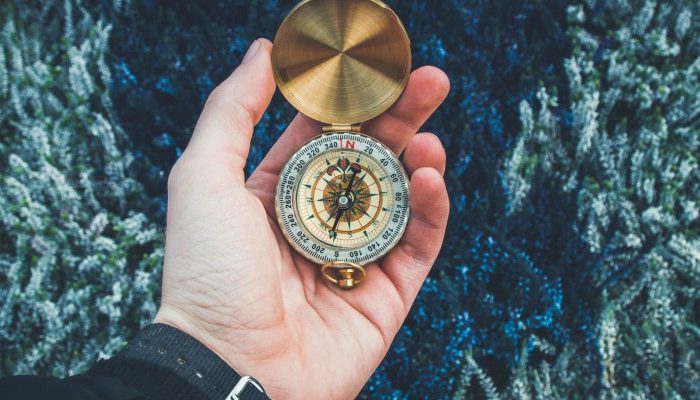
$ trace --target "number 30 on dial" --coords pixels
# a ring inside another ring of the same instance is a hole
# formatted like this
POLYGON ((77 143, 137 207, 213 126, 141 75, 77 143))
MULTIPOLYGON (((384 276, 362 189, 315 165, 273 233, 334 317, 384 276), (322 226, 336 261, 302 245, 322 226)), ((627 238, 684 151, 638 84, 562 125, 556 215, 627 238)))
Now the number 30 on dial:
POLYGON ((278 183, 275 202, 278 220, 284 234, 295 249, 307 258, 319 264, 330 262, 350 262, 363 265, 378 259, 394 247, 405 231, 409 214, 409 192, 408 179, 400 161, 386 146, 368 136, 351 132, 333 132, 316 137, 305 144, 294 154, 282 170, 278 183))

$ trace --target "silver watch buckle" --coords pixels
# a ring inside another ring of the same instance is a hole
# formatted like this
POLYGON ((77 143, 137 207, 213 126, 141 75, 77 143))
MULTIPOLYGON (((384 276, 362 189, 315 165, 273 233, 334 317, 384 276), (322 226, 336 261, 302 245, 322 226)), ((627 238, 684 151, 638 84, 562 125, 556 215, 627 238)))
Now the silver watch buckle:
POLYGON ((260 383, 251 376, 242 376, 229 394, 225 399, 228 400, 243 400, 239 396, 247 387, 249 384, 261 393, 266 394, 260 383))

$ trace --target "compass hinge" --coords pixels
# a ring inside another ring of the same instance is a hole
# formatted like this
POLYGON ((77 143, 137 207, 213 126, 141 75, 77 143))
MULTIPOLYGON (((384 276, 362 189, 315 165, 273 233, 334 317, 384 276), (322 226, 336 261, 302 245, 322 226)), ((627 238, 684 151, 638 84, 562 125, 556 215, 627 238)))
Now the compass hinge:
POLYGON ((322 131, 325 133, 332 132, 355 132, 359 133, 361 124, 333 124, 327 125, 322 127, 322 131))

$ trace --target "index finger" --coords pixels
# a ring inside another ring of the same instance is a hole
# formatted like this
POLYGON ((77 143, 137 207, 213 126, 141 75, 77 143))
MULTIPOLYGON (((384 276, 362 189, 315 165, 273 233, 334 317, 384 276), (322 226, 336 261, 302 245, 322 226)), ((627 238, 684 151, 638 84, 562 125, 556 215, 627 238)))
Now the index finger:
POLYGON ((448 77, 442 70, 431 66, 427 66, 418 69, 412 73, 405 91, 394 105, 381 115, 363 124, 362 131, 377 139, 391 149, 394 153, 399 154, 403 151, 407 144, 425 122, 436 110, 444 100, 449 92, 450 84, 448 77))

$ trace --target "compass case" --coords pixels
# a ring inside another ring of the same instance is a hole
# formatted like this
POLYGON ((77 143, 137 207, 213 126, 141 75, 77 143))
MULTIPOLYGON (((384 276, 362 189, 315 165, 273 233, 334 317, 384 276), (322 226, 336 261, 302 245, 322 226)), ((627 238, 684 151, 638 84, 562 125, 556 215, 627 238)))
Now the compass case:
POLYGON ((279 29, 274 41, 272 60, 275 79, 285 98, 300 112, 312 118, 328 124, 352 124, 364 122, 384 112, 397 100, 406 86, 411 69, 410 41, 403 25, 396 14, 385 4, 377 0, 305 0, 298 4, 285 19, 279 29))

